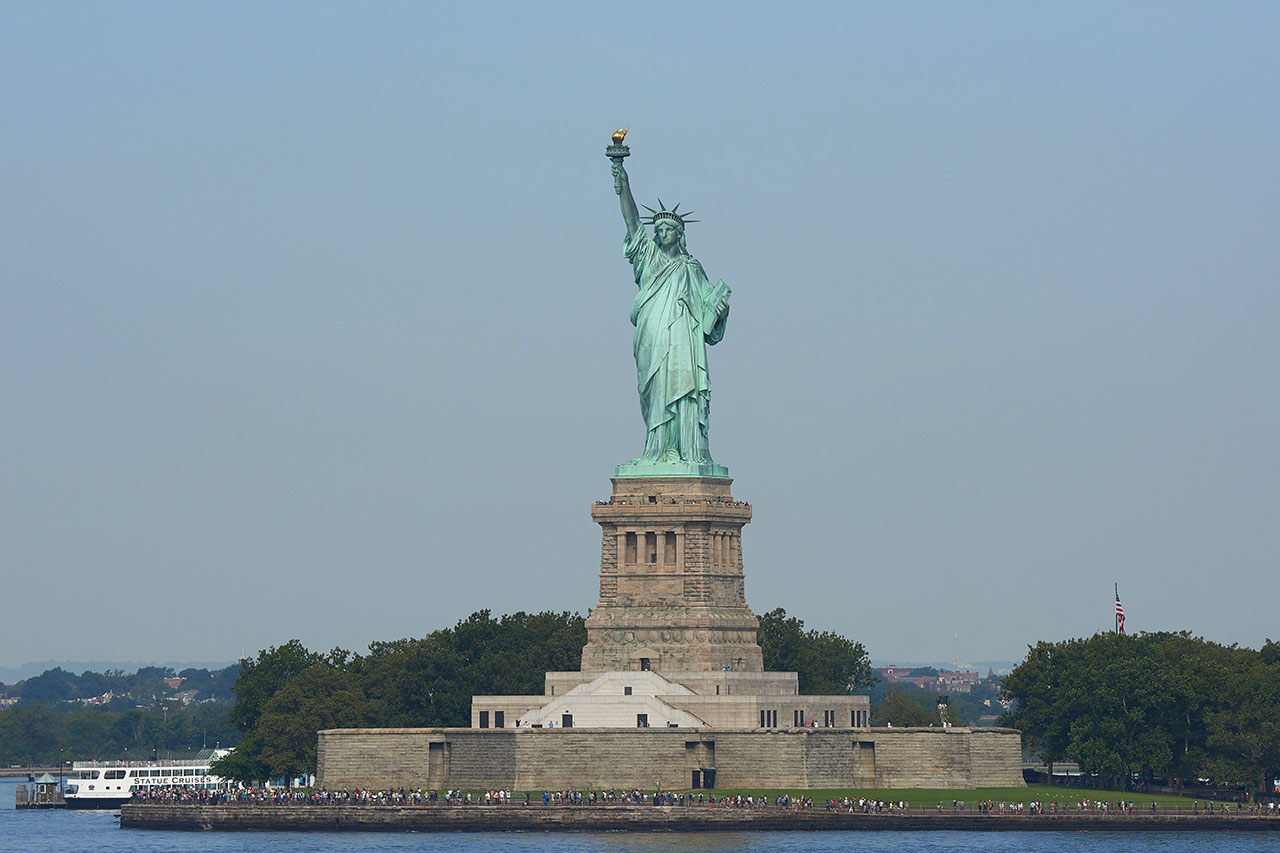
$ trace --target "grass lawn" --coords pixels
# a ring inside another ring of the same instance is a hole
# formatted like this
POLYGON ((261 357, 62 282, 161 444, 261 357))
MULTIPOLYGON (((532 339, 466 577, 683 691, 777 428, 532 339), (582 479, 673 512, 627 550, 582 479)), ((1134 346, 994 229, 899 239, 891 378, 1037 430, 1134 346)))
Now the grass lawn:
POLYGON ((1194 800, 1190 798, 1164 795, 1111 791, 1088 788, 1066 788, 1041 784, 1034 784, 1021 788, 931 789, 867 789, 791 790, 731 789, 692 792, 695 796, 699 793, 713 794, 718 798, 737 794, 767 797, 771 801, 781 795, 810 797, 817 806, 831 798, 841 799, 847 796, 855 800, 862 797, 893 802, 907 801, 912 809, 922 808, 936 809, 939 802, 943 802, 945 810, 951 810, 953 800, 963 800, 970 809, 979 801, 1029 802, 1036 801, 1046 804, 1057 802, 1060 807, 1086 799, 1108 801, 1126 800, 1135 803, 1136 808, 1149 808, 1151 802, 1156 801, 1161 808, 1192 808, 1194 800))

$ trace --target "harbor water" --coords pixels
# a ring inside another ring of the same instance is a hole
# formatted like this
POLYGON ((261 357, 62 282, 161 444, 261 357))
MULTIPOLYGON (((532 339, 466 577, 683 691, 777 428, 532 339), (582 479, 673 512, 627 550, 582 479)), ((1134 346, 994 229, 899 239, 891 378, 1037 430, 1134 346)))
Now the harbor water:
POLYGON ((202 853, 238 853, 245 851, 326 851, 360 853, 367 851, 464 851, 498 851, 502 853, 695 853, 787 853, 795 851, 876 853, 880 851, 919 851, 925 853, 973 849, 989 853, 1049 853, 1059 851, 1123 851, 1130 853, 1185 851, 1197 853, 1275 851, 1276 833, 1002 832, 756 832, 734 833, 491 833, 434 835, 428 834, 230 833, 121 830, 116 811, 14 810, 16 779, 0 779, 0 851, 126 849, 138 853, 166 853, 186 850, 202 853))

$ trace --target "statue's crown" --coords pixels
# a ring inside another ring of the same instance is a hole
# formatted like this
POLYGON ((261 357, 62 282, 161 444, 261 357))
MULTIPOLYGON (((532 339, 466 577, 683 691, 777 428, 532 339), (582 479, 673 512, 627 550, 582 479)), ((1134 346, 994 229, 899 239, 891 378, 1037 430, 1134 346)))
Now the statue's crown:
POLYGON ((651 216, 646 217, 648 225, 656 225, 662 221, 675 222, 682 230, 686 224, 699 221, 686 218, 693 212, 689 210, 683 214, 678 212, 679 204, 674 205, 671 209, 667 209, 659 197, 658 202, 659 206, 657 210, 644 205, 645 209, 650 211, 651 216))

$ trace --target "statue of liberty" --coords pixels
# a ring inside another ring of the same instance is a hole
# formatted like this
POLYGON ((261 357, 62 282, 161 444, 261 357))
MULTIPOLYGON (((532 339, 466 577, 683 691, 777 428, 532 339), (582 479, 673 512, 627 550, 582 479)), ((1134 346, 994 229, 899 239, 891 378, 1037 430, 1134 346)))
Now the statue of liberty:
POLYGON ((706 347, 722 340, 729 311, 729 289, 722 280, 712 288, 699 261, 687 252, 685 232, 689 213, 678 213, 679 204, 668 210, 659 198, 657 211, 652 208, 646 222, 653 227, 653 237, 648 235, 632 194, 622 159, 629 152, 617 133, 608 151, 626 230, 623 254, 632 265, 638 290, 629 315, 635 329, 633 348, 637 371, 640 406, 646 428, 643 456, 620 468, 619 474, 643 475, 645 466, 659 466, 660 473, 727 476, 727 470, 713 463, 709 449, 708 424, 710 389, 706 347))

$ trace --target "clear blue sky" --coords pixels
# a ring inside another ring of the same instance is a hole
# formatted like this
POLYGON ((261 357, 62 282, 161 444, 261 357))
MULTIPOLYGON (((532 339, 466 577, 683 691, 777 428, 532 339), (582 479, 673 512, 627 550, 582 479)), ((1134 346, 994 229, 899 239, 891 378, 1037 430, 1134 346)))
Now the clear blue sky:
POLYGON ((1280 502, 1280 165, 1280 4, 1261 3, 575 4, 6 2, 0 6, 0 598, 0 666, 47 658, 224 660, 296 637, 317 650, 425 634, 478 610, 587 610, 598 593, 599 530, 588 517, 615 465, 639 454, 642 437, 627 316, 633 291, 604 147, 613 128, 630 124, 635 193, 697 210, 688 247, 734 294, 726 339, 712 350, 712 449, 756 514, 744 537, 748 601, 854 637, 881 659, 1020 659, 1027 644, 1110 628, 1117 581, 1134 630, 1180 630, 1253 646, 1274 635, 1280 502))

